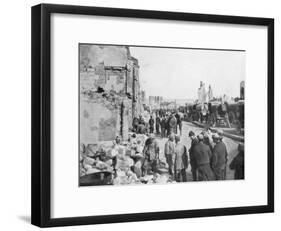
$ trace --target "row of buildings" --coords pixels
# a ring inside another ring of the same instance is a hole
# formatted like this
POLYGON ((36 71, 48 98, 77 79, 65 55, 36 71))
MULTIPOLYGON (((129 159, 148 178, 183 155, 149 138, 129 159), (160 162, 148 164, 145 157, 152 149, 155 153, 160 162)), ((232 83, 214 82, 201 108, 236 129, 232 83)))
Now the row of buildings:
MULTIPOLYGON (((199 103, 206 103, 210 101, 214 100, 213 90, 210 84, 207 91, 205 85, 206 84, 202 81, 200 81, 200 86, 197 93, 198 94, 198 98, 197 98, 199 103)), ((237 97, 241 100, 244 100, 245 96, 244 93, 245 85, 245 81, 241 81, 240 84, 240 97, 237 97)), ((222 96, 221 97, 222 101, 229 101, 234 99, 229 96, 228 96, 225 94, 222 96)))
POLYGON ((143 92, 140 91, 139 74, 139 69, 138 60, 131 56, 129 47, 125 46, 109 46, 80 44, 79 48, 80 58, 80 142, 87 144, 113 140, 117 135, 121 135, 124 139, 128 137, 129 128, 131 127, 133 118, 140 115, 143 109, 143 92))

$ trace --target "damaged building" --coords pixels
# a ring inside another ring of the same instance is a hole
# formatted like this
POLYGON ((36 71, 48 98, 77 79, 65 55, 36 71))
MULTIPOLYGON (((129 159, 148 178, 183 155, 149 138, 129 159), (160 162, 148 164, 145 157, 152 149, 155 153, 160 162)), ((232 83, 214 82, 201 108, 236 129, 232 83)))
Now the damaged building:
POLYGON ((80 142, 86 144, 114 140, 117 135, 121 135, 125 140, 128 136, 128 132, 131 127, 133 118, 140 115, 142 108, 140 93, 139 74, 139 69, 138 60, 131 56, 129 48, 126 46, 93 45, 79 44, 80 62, 80 142))

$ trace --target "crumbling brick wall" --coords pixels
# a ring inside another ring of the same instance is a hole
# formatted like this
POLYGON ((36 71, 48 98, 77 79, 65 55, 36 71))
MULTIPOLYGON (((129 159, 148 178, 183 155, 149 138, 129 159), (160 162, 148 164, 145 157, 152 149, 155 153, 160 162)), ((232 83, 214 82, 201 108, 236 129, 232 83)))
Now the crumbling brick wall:
POLYGON ((131 127, 133 114, 133 106, 137 101, 134 102, 134 90, 133 86, 134 76, 134 70, 137 60, 130 56, 129 48, 125 46, 112 46, 84 45, 80 45, 80 141, 86 144, 112 140, 118 135, 122 135, 125 140, 127 138, 129 129, 131 127))

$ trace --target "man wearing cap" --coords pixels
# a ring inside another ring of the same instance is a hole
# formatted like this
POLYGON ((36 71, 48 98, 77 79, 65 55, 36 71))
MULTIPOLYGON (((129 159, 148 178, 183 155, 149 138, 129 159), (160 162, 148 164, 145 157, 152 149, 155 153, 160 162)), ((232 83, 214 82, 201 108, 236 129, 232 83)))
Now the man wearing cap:
POLYGON ((202 134, 199 134, 198 137, 197 136, 199 142, 198 143, 194 148, 194 156, 196 164, 198 177, 198 181, 208 181, 213 180, 215 179, 214 174, 211 169, 210 165, 210 161, 212 154, 212 153, 209 147, 203 143, 204 138, 202 134))
POLYGON ((222 140, 223 136, 223 132, 224 131, 220 130, 218 132, 213 135, 213 140, 215 144, 213 151, 212 168, 215 174, 216 180, 225 180, 226 178, 226 168, 228 155, 225 143, 222 140))
POLYGON ((168 140, 165 144, 164 154, 165 154, 167 165, 168 163, 169 169, 169 173, 172 179, 174 179, 174 170, 175 152, 175 145, 174 143, 175 137, 174 133, 171 133, 168 140))
POLYGON ((198 140, 193 131, 190 131, 189 134, 189 136, 191 140, 191 146, 189 150, 189 156, 191 168, 192 175, 193 181, 197 181, 197 170, 196 163, 194 155, 194 147, 198 144, 198 140))
POLYGON ((175 137, 176 146, 175 144, 175 164, 174 162, 175 170, 175 178, 177 182, 185 182, 187 181, 186 174, 186 170, 188 166, 188 162, 187 151, 185 145, 181 144, 180 141, 180 137, 181 136, 177 135, 175 137))

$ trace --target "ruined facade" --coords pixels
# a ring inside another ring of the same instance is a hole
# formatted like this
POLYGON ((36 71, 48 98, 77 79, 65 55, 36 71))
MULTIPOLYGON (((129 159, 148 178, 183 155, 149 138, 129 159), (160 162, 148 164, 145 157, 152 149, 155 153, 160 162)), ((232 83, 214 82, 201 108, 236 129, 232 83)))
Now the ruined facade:
POLYGON ((138 60, 132 57, 128 47, 124 46, 114 46, 88 45, 80 44, 80 122, 80 142, 87 144, 113 140, 118 134, 126 139, 131 126, 133 117, 139 115, 141 110, 140 97, 139 72, 138 60))

